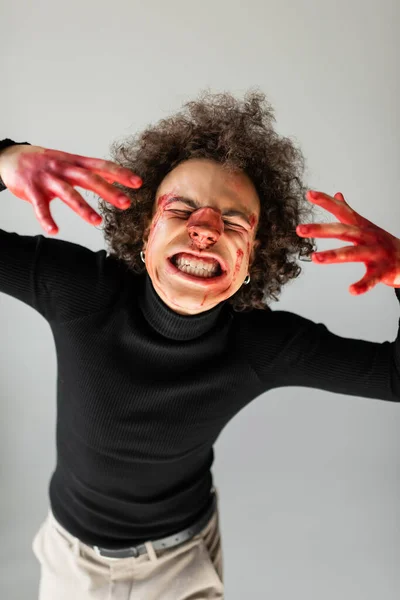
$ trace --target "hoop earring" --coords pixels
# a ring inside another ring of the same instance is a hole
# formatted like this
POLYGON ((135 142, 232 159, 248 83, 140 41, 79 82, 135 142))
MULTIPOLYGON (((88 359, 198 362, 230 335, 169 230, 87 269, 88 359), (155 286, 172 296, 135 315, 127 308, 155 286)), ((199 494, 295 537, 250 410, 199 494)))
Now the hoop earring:
POLYGON ((247 274, 246 278, 245 278, 243 283, 244 285, 248 285, 250 281, 250 276, 251 275, 247 274))
POLYGON ((140 257, 143 263, 145 263, 145 254, 142 250, 140 253, 140 257))

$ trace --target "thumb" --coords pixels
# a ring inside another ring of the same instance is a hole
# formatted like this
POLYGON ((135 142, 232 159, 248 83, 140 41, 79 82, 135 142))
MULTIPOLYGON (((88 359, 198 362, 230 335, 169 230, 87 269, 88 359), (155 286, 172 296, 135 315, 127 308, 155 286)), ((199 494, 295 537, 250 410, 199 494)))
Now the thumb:
POLYGON ((338 192, 334 195, 334 198, 343 202, 346 202, 344 197, 342 193, 338 192))

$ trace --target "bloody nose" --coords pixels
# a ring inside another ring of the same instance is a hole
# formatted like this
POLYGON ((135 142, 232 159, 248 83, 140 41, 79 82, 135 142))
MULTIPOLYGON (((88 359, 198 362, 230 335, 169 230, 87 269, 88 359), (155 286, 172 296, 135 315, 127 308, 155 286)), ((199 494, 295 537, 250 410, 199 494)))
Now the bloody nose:
POLYGON ((199 209, 192 213, 188 221, 187 226, 188 233, 191 239, 199 249, 207 249, 214 245, 218 240, 222 232, 224 227, 220 212, 208 207, 199 209))

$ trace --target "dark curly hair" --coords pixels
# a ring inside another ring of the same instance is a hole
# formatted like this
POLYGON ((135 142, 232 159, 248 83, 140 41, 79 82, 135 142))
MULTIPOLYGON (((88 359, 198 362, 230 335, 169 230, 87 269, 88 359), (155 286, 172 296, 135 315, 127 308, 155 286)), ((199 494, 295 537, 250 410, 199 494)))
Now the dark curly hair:
POLYGON ((144 237, 147 233, 157 190, 164 177, 181 162, 193 158, 207 158, 218 162, 233 172, 242 171, 253 181, 260 200, 260 216, 256 237, 259 241, 250 269, 251 283, 241 287, 228 301, 236 311, 267 309, 269 299, 277 300, 282 286, 291 279, 298 277, 302 269, 296 262, 296 258, 307 261, 316 248, 313 238, 300 238, 294 229, 301 222, 308 222, 307 217, 313 214, 313 208, 304 197, 307 189, 302 182, 305 160, 300 150, 290 138, 279 136, 272 126, 275 121, 274 110, 261 91, 251 90, 246 93, 243 101, 237 100, 228 92, 213 94, 209 90, 201 92, 197 100, 184 103, 183 110, 145 129, 142 133, 129 136, 124 141, 111 143, 111 160, 122 166, 127 167, 143 179, 143 186, 137 190, 114 184, 132 199, 131 208, 121 210, 99 198, 99 210, 102 215, 104 236, 111 254, 122 260, 136 273, 142 273, 145 267, 140 257, 144 237))

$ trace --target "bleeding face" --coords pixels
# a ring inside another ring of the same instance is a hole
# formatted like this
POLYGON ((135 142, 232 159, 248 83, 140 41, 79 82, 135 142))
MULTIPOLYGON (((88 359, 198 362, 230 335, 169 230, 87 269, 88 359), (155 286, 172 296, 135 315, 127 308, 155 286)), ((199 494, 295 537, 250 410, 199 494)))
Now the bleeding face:
POLYGON ((146 267, 157 294, 175 312, 189 315, 207 311, 236 293, 243 283, 253 259, 256 246, 255 237, 259 217, 260 205, 256 189, 247 175, 243 173, 230 173, 220 164, 210 159, 191 159, 181 163, 166 176, 157 190, 151 223, 144 237, 146 267))

